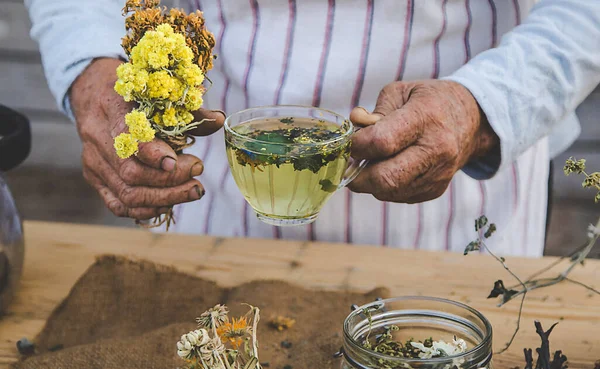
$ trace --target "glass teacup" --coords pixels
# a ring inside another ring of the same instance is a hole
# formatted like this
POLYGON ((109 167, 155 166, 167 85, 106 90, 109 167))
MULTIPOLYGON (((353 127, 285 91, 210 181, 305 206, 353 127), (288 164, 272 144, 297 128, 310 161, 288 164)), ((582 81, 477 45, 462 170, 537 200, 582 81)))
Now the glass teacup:
POLYGON ((350 183, 368 163, 364 160, 359 162, 350 157, 351 136, 357 129, 343 116, 327 110, 306 106, 285 105, 252 108, 230 115, 225 121, 225 143, 229 163, 233 177, 238 187, 261 221, 275 226, 287 226, 308 224, 316 220, 321 209, 334 192, 350 183))

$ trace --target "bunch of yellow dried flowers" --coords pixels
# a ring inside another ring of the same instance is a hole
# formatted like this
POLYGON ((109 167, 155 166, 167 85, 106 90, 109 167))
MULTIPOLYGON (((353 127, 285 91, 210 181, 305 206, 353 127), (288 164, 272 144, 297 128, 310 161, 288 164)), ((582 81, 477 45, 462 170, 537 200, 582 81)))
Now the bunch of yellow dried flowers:
MULTIPOLYGON (((199 109, 203 103, 204 85, 205 75, 213 66, 215 40, 213 34, 206 29, 202 12, 198 11, 188 14, 179 9, 168 9, 159 6, 161 0, 127 0, 123 9, 127 33, 121 42, 129 60, 118 67, 114 90, 128 102, 134 102, 137 106, 124 118, 129 132, 117 136, 114 140, 114 147, 118 156, 124 160, 137 153, 139 143, 152 141, 155 137, 164 140, 178 153, 194 143, 194 137, 188 132, 206 120, 195 122, 192 112, 199 109)), ((153 226, 161 225, 167 221, 167 231, 173 215, 171 210, 163 217, 156 218, 153 226)))

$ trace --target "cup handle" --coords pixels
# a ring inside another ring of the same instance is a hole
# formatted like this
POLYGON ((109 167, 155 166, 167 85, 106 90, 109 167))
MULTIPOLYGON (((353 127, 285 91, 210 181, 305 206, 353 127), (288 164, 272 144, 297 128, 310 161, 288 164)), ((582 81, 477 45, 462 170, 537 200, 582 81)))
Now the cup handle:
MULTIPOLYGON (((351 162, 349 166, 348 166, 340 183, 338 189, 345 187, 355 179, 366 166, 368 164, 368 160, 364 160, 360 161, 360 162, 350 157, 351 162)), ((363 128, 361 127, 354 126, 354 133, 363 128)))
POLYGON ((338 187, 338 189, 345 187, 357 177, 361 171, 365 168, 368 163, 368 160, 364 160, 359 161, 352 158, 349 159, 353 161, 346 170, 341 182, 338 187))

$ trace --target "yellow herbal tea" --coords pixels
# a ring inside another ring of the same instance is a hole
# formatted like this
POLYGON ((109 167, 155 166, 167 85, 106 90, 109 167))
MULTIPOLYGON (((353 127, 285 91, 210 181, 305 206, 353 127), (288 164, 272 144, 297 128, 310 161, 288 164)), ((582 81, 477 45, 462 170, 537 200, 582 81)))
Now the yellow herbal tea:
POLYGON ((227 154, 233 178, 245 198, 262 220, 272 224, 281 225, 305 224, 314 221, 323 205, 340 186, 349 163, 350 155, 350 141, 345 133, 350 129, 348 121, 341 125, 318 119, 306 117, 270 117, 251 120, 238 124, 225 132, 227 154))

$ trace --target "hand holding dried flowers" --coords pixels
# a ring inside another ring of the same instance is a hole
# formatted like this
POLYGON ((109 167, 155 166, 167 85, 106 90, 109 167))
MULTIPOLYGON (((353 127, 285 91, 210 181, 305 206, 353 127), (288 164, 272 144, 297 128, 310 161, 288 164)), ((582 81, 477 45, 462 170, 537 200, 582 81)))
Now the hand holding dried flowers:
POLYGON ((188 369, 261 369, 258 359, 258 344, 256 336, 257 326, 259 319, 259 309, 252 306, 246 315, 237 319, 228 317, 228 311, 226 305, 218 305, 206 311, 197 319, 198 329, 183 335, 177 345, 177 354, 188 363, 188 369))
MULTIPOLYGON (((129 58, 128 62, 120 65, 117 70, 117 80, 114 87, 115 91, 127 101, 136 103, 137 107, 125 116, 125 121, 129 132, 118 135, 114 140, 114 147, 118 156, 123 159, 127 158, 137 153, 139 143, 150 142, 156 137, 165 141, 178 153, 194 143, 194 137, 188 133, 207 119, 195 123, 192 112, 198 110, 202 106, 205 89, 203 85, 206 72, 212 68, 213 55, 212 50, 215 44, 214 36, 206 29, 202 13, 198 11, 189 15, 178 9, 172 9, 168 12, 159 6, 159 0, 128 0, 123 10, 124 15, 131 13, 126 19, 125 23, 128 34, 122 39, 122 46, 129 58)), ((172 212, 168 212, 165 218, 155 219, 155 227, 167 221, 167 230, 172 219, 172 212)))

